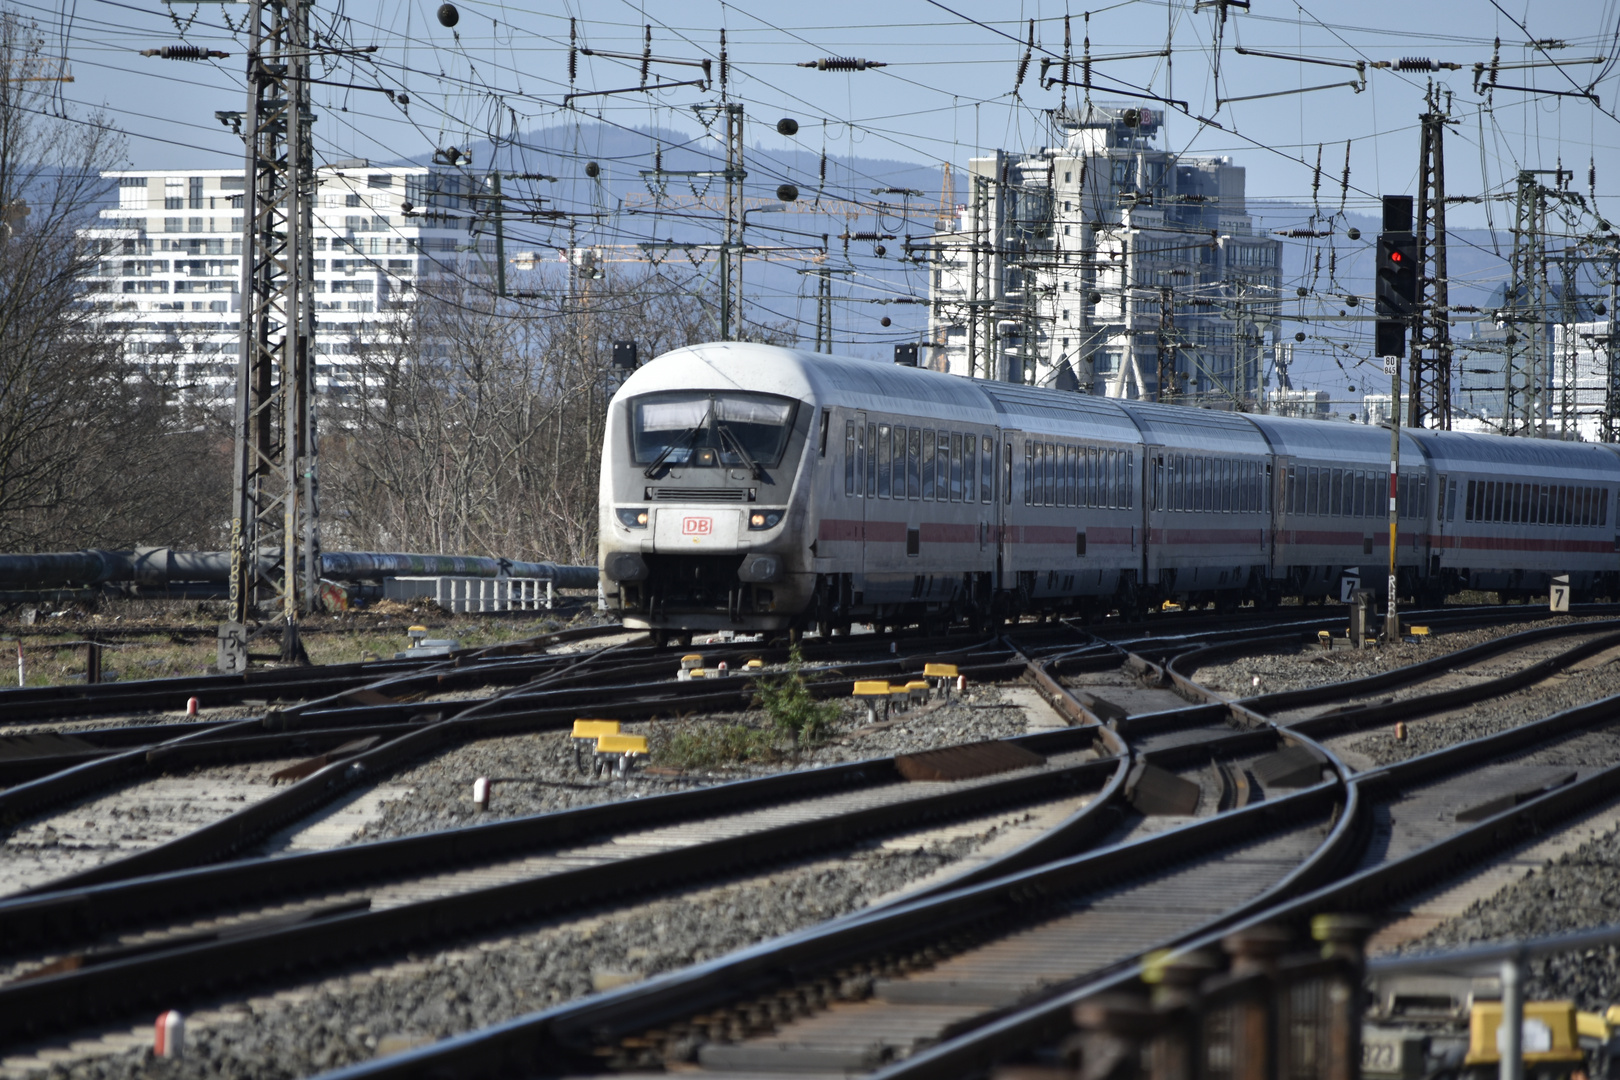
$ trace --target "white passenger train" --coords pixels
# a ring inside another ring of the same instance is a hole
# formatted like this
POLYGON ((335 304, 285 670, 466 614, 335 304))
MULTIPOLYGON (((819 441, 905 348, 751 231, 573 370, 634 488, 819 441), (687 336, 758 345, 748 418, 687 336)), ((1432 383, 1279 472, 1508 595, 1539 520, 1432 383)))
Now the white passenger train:
MULTIPOLYGON (((1032 611, 1135 612, 1166 600, 1226 606, 1338 595, 1346 575, 1381 594, 1388 577, 1389 434, 1381 428, 1123 401, 951 376, 924 370, 746 343, 715 343, 671 351, 632 374, 611 402, 603 451, 599 563, 608 604, 629 625, 664 632, 846 628, 853 621, 890 625, 986 622, 1032 611)), ((1553 575, 1568 573, 1575 597, 1620 596, 1620 537, 1607 519, 1620 479, 1620 447, 1407 429, 1400 449, 1398 592, 1429 604, 1466 587, 1513 597, 1545 592, 1553 575)))

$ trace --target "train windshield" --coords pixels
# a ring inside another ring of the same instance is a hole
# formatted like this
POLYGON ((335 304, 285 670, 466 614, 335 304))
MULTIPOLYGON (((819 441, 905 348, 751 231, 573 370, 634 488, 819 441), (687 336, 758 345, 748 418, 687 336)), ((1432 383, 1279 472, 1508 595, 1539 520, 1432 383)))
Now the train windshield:
POLYGON ((631 404, 634 461, 639 464, 715 466, 774 466, 779 464, 791 430, 797 402, 770 395, 730 392, 676 392, 650 395, 634 399, 631 404))

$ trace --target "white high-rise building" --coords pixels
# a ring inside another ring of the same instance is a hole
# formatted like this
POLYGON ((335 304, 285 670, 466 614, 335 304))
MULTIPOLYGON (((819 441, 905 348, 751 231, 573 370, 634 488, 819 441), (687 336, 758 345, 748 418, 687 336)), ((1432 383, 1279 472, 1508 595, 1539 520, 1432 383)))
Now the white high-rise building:
POLYGON ((1227 158, 1190 158, 1152 147, 1160 119, 1151 109, 1090 107, 1082 114, 1056 114, 1064 143, 1035 152, 973 158, 954 220, 931 238, 936 260, 931 283, 928 365, 963 375, 1060 386, 1106 396, 1174 401, 1220 408, 1264 409, 1267 370, 1286 366, 1290 349, 1278 342, 1274 316, 1279 302, 1281 242, 1256 230, 1245 206, 1245 170, 1227 158))
MULTIPOLYGON (((178 383, 204 401, 234 396, 239 341, 244 174, 239 170, 105 171, 118 185, 118 206, 101 212, 102 226, 86 231, 101 253, 96 275, 84 283, 90 299, 125 336, 127 349, 149 364, 169 366, 178 383)), ((382 166, 352 159, 317 169, 313 233, 316 379, 319 391, 343 394, 353 385, 353 370, 364 347, 386 342, 396 321, 415 297, 418 282, 437 278, 485 285, 494 268, 495 240, 476 234, 468 181, 456 172, 417 166, 382 166)))

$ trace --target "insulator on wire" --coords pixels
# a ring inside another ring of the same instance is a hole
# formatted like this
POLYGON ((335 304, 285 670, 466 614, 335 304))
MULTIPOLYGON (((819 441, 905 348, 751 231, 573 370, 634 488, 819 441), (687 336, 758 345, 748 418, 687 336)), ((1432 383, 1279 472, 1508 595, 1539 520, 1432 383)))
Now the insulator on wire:
POLYGON ((568 76, 571 87, 577 80, 578 57, 577 36, 577 23, 575 17, 570 17, 570 44, 568 58, 568 76))
POLYGON ((229 58, 231 54, 223 51, 207 49, 193 45, 172 45, 154 49, 143 50, 140 55, 150 57, 154 56, 168 60, 197 61, 209 58, 229 58))
POLYGON ((862 71, 872 68, 879 68, 887 66, 886 62, 870 61, 863 58, 833 57, 825 57, 812 61, 800 62, 796 66, 815 69, 819 71, 862 71))

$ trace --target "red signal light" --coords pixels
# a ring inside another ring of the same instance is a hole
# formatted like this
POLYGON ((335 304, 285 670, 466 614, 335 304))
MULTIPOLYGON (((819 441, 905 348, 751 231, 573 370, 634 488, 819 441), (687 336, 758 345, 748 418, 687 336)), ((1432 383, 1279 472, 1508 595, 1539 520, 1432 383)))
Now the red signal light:
POLYGON ((1390 251, 1390 258, 1392 262, 1399 263, 1402 261, 1402 254, 1398 251, 1390 251))

